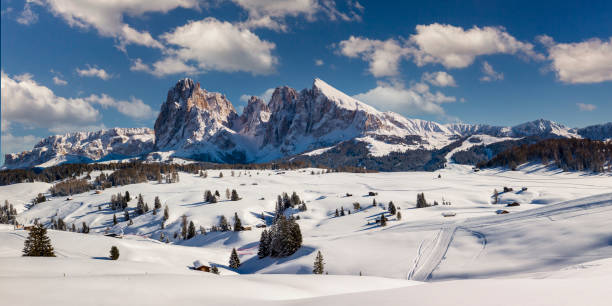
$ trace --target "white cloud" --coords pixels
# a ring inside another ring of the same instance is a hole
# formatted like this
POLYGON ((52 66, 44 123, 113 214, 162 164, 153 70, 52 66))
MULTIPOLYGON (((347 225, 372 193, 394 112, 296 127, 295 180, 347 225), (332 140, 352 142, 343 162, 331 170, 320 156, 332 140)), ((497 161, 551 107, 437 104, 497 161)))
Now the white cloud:
POLYGON ((76 68, 76 72, 77 72, 79 76, 92 77, 97 77, 103 80, 107 80, 111 78, 112 76, 103 69, 94 67, 87 65, 87 68, 85 69, 76 68))
POLYGON ((547 48, 549 53, 548 58, 552 62, 551 67, 556 73, 558 79, 563 82, 572 84, 585 83, 598 83, 606 81, 612 81, 612 37, 607 41, 594 38, 583 42, 575 43, 555 43, 551 37, 543 35, 539 37, 540 42, 544 44, 547 48))
POLYGON ((38 15, 34 12, 32 10, 31 3, 35 3, 39 4, 39 2, 37 1, 27 0, 24 6, 24 8, 20 16, 15 20, 19 23, 25 25, 29 25, 37 22, 38 20, 38 15))
POLYGON ((440 104, 455 102, 456 98, 451 96, 447 96, 438 91, 433 94, 427 84, 423 83, 417 83, 408 88, 399 83, 392 84, 381 82, 377 87, 366 92, 353 96, 357 99, 374 106, 382 110, 389 110, 408 115, 423 114, 430 114, 443 115, 446 113, 440 104))
POLYGON ((2 71, 1 78, 2 114, 2 122, 6 121, 11 123, 16 122, 35 127, 47 127, 71 125, 76 126, 83 126, 88 125, 98 120, 99 112, 86 101, 80 98, 70 98, 58 97, 47 87, 37 84, 31 77, 31 75, 23 75, 12 78, 2 71))
POLYGON ((41 139, 33 135, 16 136, 11 133, 6 133, 3 131, 1 135, 2 139, 1 145, 2 157, 3 159, 5 154, 22 152, 27 150, 31 150, 37 142, 41 139))
POLYGON ((63 86, 68 84, 68 82, 64 80, 57 76, 54 76, 53 79, 54 84, 58 85, 63 86))
POLYGON ((475 26, 467 30, 455 26, 435 23, 428 25, 416 25, 416 34, 410 36, 410 42, 416 46, 414 54, 414 59, 417 65, 422 66, 429 63, 439 63, 448 68, 463 68, 472 64, 476 56, 495 54, 517 54, 528 58, 542 60, 543 56, 535 52, 532 44, 525 42, 521 42, 506 32, 504 28, 500 27, 482 27, 475 26))
POLYGON ((485 75, 480 78, 481 81, 485 82, 489 82, 494 81, 501 80, 505 79, 503 73, 499 73, 495 71, 491 65, 486 61, 484 61, 482 70, 484 74, 485 75))
POLYGON ((580 103, 576 103, 580 111, 593 111, 597 108, 596 105, 590 104, 580 103))
POLYGON ((110 107, 116 108, 119 112, 130 117, 138 119, 149 118, 153 117, 155 113, 149 105, 145 104, 142 100, 132 97, 129 101, 121 100, 117 100, 105 94, 99 95, 94 95, 84 98, 84 100, 93 104, 99 104, 105 108, 110 107))
POLYGON ((250 29, 261 28, 267 28, 272 30, 284 32, 288 30, 285 20, 286 17, 291 17, 304 16, 307 20, 312 22, 316 20, 316 14, 320 13, 331 20, 342 20, 344 21, 361 20, 360 12, 363 13, 363 7, 357 2, 348 1, 348 6, 349 12, 345 13, 341 12, 336 8, 335 1, 331 0, 232 0, 234 3, 248 12, 248 19, 240 25, 250 29))
POLYGON ((62 18, 71 26, 82 28, 94 27, 101 36, 112 37, 117 38, 120 49, 124 49, 127 44, 134 44, 157 48, 163 48, 162 44, 156 40, 146 31, 139 31, 124 22, 123 17, 126 16, 135 17, 142 16, 148 13, 165 13, 180 7, 185 8, 198 8, 199 0, 133 0, 119 1, 97 0, 84 1, 80 0, 43 0, 45 5, 53 14, 62 18))
POLYGON ((369 72, 376 77, 392 77, 399 75, 399 63, 402 58, 409 55, 411 48, 407 48, 400 45, 400 42, 394 39, 390 39, 383 41, 351 36, 348 40, 341 41, 339 44, 341 54, 351 58, 360 58, 369 63, 369 72))
MULTIPOLYGON (((257 97, 261 99, 266 103, 268 103, 270 100, 275 90, 275 88, 269 88, 263 93, 257 96, 257 97)), ((240 101, 245 102, 245 103, 248 102, 252 95, 243 94, 240 98, 240 101)))
POLYGON ((214 70, 219 71, 231 72, 240 71, 249 72, 255 75, 272 73, 278 61, 277 57, 271 54, 276 44, 261 39, 256 35, 247 29, 210 17, 199 21, 191 21, 185 25, 176 28, 172 31, 164 34, 160 37, 168 44, 177 47, 173 49, 168 49, 164 58, 150 66, 137 59, 130 69, 148 72, 158 76, 181 73, 194 73, 214 70))
POLYGON ((324 65, 324 61, 321 59, 316 59, 315 61, 315 65, 317 66, 321 66, 324 65))
POLYGON ((423 74, 422 79, 432 85, 442 87, 446 87, 448 86, 453 87, 457 86, 453 76, 443 71, 439 71, 437 72, 429 73, 427 72, 423 74))

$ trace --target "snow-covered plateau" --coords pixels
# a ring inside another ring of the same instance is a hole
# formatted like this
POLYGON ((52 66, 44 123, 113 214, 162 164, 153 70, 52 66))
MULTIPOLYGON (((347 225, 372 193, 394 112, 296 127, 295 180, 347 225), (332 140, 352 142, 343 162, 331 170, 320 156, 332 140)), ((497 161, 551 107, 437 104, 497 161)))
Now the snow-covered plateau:
MULTIPOLYGON (((180 172, 180 182, 168 184, 152 181, 61 197, 48 196, 47 201, 31 207, 25 204, 39 193, 47 193, 51 183, 25 183, 0 186, 0 200, 7 200, 16 206, 20 224, 32 224, 35 220, 48 225, 52 218, 62 219, 68 226, 86 224, 92 229, 89 234, 47 230, 57 257, 21 257, 28 231, 0 224, 0 297, 8 305, 412 305, 609 305, 612 295, 608 285, 612 282, 612 176, 579 172, 565 172, 533 164, 524 165, 516 171, 489 169, 473 172, 471 167, 453 164, 434 172, 326 173, 317 168, 285 171, 251 170, 209 170, 206 177, 180 172), (284 213, 297 216, 304 243, 295 254, 285 258, 258 258, 257 252, 263 225, 273 217, 277 195, 295 191, 306 204, 307 211, 289 210, 284 213), (168 207, 169 217, 162 230, 163 213, 148 212, 125 221, 122 213, 109 209, 110 196, 127 190, 132 196, 127 211, 135 210, 138 193, 151 208, 156 195, 168 207), (249 230, 218 232, 210 231, 223 214, 231 223, 235 212, 249 230), (186 241, 172 235, 181 231, 182 215, 208 231, 186 241), (392 200, 402 217, 388 214, 386 227, 376 222, 392 200), (312 275, 313 263, 319 250, 324 257, 324 275, 312 275), (220 275, 190 269, 195 261, 220 268, 220 275), (222 195, 217 203, 203 202, 204 190, 219 190, 222 195), (423 192, 428 203, 439 202, 437 206, 416 209, 417 194, 423 192), (236 269, 229 268, 228 261, 234 247, 242 265, 236 269), (240 196, 238 201, 225 200, 225 189, 235 189, 240 196), (115 261, 108 258, 111 246, 117 246, 121 256, 115 261), (105 236, 106 232, 122 234, 122 239, 105 236), (335 211, 343 208, 347 215, 335 217, 335 211), (162 232, 169 242, 159 242, 162 232), (497 205, 492 194, 499 190, 497 205), (118 224, 113 225, 113 215, 118 217, 118 224)), ((482 136, 484 142, 494 140, 482 136)))

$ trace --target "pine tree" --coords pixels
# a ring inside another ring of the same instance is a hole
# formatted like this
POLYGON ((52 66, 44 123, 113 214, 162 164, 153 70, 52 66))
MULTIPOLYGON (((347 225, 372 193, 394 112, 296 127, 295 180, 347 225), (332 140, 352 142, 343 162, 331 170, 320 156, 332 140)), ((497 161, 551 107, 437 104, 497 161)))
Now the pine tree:
POLYGON ((181 236, 183 239, 187 239, 188 227, 187 216, 183 214, 181 217, 182 222, 181 223, 181 236))
POLYGON ((238 216, 236 212, 234 218, 234 231, 241 231, 243 229, 242 226, 241 221, 238 216))
POLYGON ((221 172, 220 171, 219 178, 223 178, 223 173, 221 172))
POLYGON ((335 211, 335 217, 339 217, 340 216, 339 211, 337 208, 335 211))
POLYGON ((156 210, 161 209, 161 202, 158 196, 156 196, 154 200, 154 209, 156 210))
POLYGON ((391 215, 395 215, 397 210, 393 202, 391 202, 393 201, 389 202, 388 206, 388 210, 391 215))
POLYGON ((382 226, 386 226, 387 219, 386 218, 384 213, 385 212, 381 213, 380 221, 380 225, 382 226))
POLYGON ((401 220, 402 216, 401 217, 401 212, 399 211, 398 210, 397 215, 396 217, 398 221, 401 220))
POLYGON ((228 231, 229 229, 229 225, 225 216, 221 215, 220 217, 219 226, 221 231, 228 231))
POLYGON ((341 207, 340 214, 340 216, 345 216, 345 212, 343 208, 344 207, 341 207))
POLYGON ((164 212, 163 221, 167 221, 169 218, 169 209, 167 205, 166 205, 164 209, 164 212))
POLYGON ((116 246, 112 246, 110 250, 110 259, 113 260, 117 260, 119 257, 119 251, 117 247, 116 246))
POLYGON ((269 255, 270 255, 270 247, 269 243, 270 243, 268 232, 265 228, 261 234, 259 246, 258 251, 258 256, 259 258, 263 258, 269 255))
POLYGON ((323 257, 320 251, 318 251, 317 255, 314 262, 313 270, 313 274, 323 274, 324 270, 324 264, 323 257))
POLYGON ((23 256, 55 257, 54 251, 50 240, 47 235, 47 230, 40 224, 33 227, 30 231, 27 238, 24 243, 23 256))
POLYGON ((130 216, 128 211, 126 211, 128 210, 124 211, 124 221, 128 221, 130 220, 130 216))
POLYGON ((113 217, 113 225, 116 225, 118 223, 117 220, 116 214, 114 214, 113 217))
POLYGON ((425 199, 424 193, 421 193, 417 194, 417 202, 416 207, 419 208, 424 208, 429 206, 426 200, 425 199))
POLYGON ((144 212, 145 206, 144 201, 142 196, 143 195, 139 194, 137 203, 137 207, 136 211, 137 215, 142 215, 145 211, 144 212))
POLYGON ((187 235, 187 239, 191 239, 191 238, 195 237, 196 233, 196 229, 194 224, 192 220, 191 222, 190 220, 187 235))
POLYGON ((234 189, 232 189, 231 195, 231 199, 232 201, 236 201, 240 200, 240 196, 239 198, 237 191, 234 189))
POLYGON ((231 193, 229 189, 230 188, 226 188, 225 195, 226 195, 226 199, 229 200, 231 199, 231 193))
POLYGON ((212 265, 210 271, 211 273, 219 275, 220 273, 217 266, 216 265, 212 265))
POLYGON ((220 198, 221 197, 219 191, 217 190, 215 190, 215 194, 214 192, 215 197, 220 198))
POLYGON ((90 229, 85 222, 83 222, 82 227, 82 233, 86 234, 89 233, 90 229))
POLYGON ((130 196, 129 191, 127 191, 125 192, 124 201, 127 202, 131 201, 131 197, 130 196))
POLYGON ((236 269, 241 265, 240 260, 237 253, 235 248, 233 248, 231 254, 229 262, 229 267, 233 269, 236 269))

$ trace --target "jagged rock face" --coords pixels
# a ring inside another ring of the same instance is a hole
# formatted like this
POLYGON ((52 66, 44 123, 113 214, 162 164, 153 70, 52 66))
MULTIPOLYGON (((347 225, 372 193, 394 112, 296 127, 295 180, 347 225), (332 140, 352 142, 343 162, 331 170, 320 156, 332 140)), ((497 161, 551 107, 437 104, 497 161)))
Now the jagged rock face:
POLYGON ((195 84, 192 79, 183 79, 178 82, 168 93, 166 102, 162 105, 160 113, 155 123, 155 147, 159 150, 166 150, 187 149, 195 144, 200 144, 213 138, 220 131, 230 128, 237 115, 233 105, 221 93, 208 92, 200 88, 199 83, 195 84))
POLYGON ((95 161, 111 157, 135 157, 149 152, 153 149, 154 141, 154 134, 153 130, 146 128, 114 128, 112 129, 93 132, 79 132, 62 135, 56 135, 45 138, 35 145, 32 150, 6 155, 4 167, 9 168, 19 168, 39 166, 49 166, 65 162, 86 162, 95 161))
POLYGON ((271 113, 269 107, 264 101, 257 97, 252 96, 249 100, 247 105, 244 109, 243 114, 235 122, 231 127, 239 133, 239 134, 253 137, 257 137, 261 134, 263 126, 269 121, 271 113))

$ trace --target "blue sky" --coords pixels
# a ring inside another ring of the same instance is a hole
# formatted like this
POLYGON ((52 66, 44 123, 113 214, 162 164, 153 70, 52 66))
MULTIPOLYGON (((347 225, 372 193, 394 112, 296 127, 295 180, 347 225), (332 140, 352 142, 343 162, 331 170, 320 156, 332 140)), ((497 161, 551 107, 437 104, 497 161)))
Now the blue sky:
POLYGON ((58 133, 114 127, 151 127, 168 90, 178 79, 188 76, 200 82, 205 89, 224 93, 238 109, 245 105, 244 95, 264 95, 276 86, 288 85, 299 90, 311 86, 314 77, 319 77, 339 89, 385 111, 392 110, 408 117, 439 121, 511 125, 539 118, 544 118, 577 127, 610 121, 612 106, 612 1, 590 1, 588 6, 579 1, 361 1, 299 0, 281 1, 259 0, 130 0, 111 7, 106 1, 48 0, 2 0, 1 40, 2 96, 2 154, 28 149, 41 137, 58 133))

